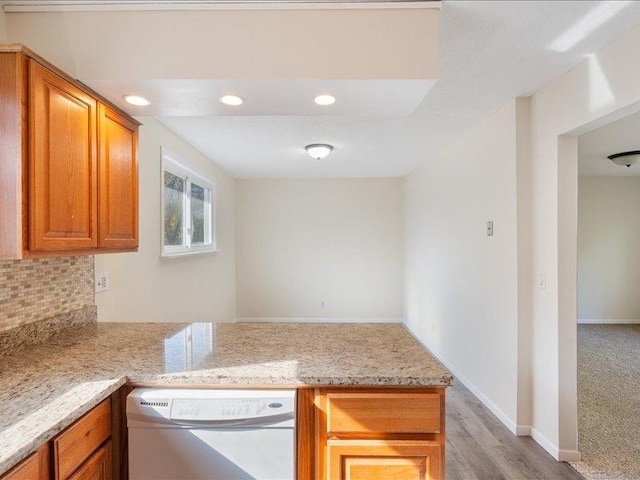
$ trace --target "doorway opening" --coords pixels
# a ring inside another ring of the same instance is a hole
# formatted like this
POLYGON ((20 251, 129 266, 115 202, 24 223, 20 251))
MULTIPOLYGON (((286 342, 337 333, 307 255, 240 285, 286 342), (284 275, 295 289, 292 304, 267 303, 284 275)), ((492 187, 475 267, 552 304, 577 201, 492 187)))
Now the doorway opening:
POLYGON ((606 157, 619 153, 640 150, 640 113, 634 113, 593 129, 578 136, 577 263, 577 392, 578 446, 582 460, 571 464, 588 479, 594 478, 621 479, 640 478, 640 414, 640 342, 640 212, 640 158, 627 157, 628 161, 618 165, 606 157))

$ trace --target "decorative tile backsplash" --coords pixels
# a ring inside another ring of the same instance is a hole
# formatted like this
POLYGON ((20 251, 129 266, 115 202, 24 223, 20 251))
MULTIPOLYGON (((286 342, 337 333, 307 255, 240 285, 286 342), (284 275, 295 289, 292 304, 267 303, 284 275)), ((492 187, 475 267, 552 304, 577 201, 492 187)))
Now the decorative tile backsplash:
POLYGON ((80 256, 78 257, 64 257, 34 260, 0 260, 0 333, 20 326, 40 321, 56 316, 94 305, 94 256, 80 256))

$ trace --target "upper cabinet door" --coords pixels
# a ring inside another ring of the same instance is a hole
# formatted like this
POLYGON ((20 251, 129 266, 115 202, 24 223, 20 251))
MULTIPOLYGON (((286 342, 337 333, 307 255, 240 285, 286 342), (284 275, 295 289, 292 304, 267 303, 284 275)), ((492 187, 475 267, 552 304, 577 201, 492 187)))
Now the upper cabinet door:
POLYGON ((136 248, 138 244, 138 201, 137 194, 138 190, 137 163, 137 126, 123 116, 105 106, 100 103, 99 108, 99 224, 98 247, 103 248, 136 248))
POLYGON ((36 251, 89 249, 97 247, 97 129, 96 125, 97 103, 95 99, 33 60, 29 61, 30 84, 29 123, 29 144, 30 148, 28 181, 29 213, 29 250, 36 251))

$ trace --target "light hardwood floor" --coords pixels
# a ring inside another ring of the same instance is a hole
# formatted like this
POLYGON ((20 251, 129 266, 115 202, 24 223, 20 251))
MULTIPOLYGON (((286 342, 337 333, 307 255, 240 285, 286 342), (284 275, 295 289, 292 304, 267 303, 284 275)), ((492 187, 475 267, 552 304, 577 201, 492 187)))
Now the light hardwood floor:
POLYGON ((454 386, 447 389, 446 400, 446 427, 447 431, 446 470, 447 480, 522 480, 537 479, 560 480, 578 480, 584 478, 569 465, 555 460, 540 446, 529 437, 516 437, 467 389, 459 381, 455 381, 454 386))

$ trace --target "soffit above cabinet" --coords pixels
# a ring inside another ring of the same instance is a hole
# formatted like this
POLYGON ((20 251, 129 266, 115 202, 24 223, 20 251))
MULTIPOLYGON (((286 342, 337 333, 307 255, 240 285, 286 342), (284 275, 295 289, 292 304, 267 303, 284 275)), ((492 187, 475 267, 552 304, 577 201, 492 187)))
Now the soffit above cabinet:
MULTIPOLYGON (((180 116, 224 115, 313 115, 388 116, 411 114, 429 92, 439 76, 438 8, 413 8, 248 10, 114 11, 59 11, 40 13, 6 13, 7 37, 30 47, 83 82, 104 94, 109 100, 135 115, 180 116), (241 109, 223 109, 217 100, 220 93, 235 93, 249 97, 241 109), (316 109, 312 98, 319 93, 334 93, 340 98, 333 109, 316 109), (150 109, 133 108, 123 103, 121 96, 129 92, 151 99, 150 109), (127 32, 121 36, 112 32, 127 32)), ((402 5, 415 6, 428 2, 413 1, 402 5)))
POLYGON ((326 8, 333 9, 346 8, 350 9, 357 8, 440 8, 440 0, 357 0, 353 1, 345 0, 43 0, 38 1, 12 0, 5 0, 4 5, 5 12, 39 12, 62 11, 83 11, 92 10, 96 11, 117 10, 196 10, 219 9, 313 9, 326 8))

